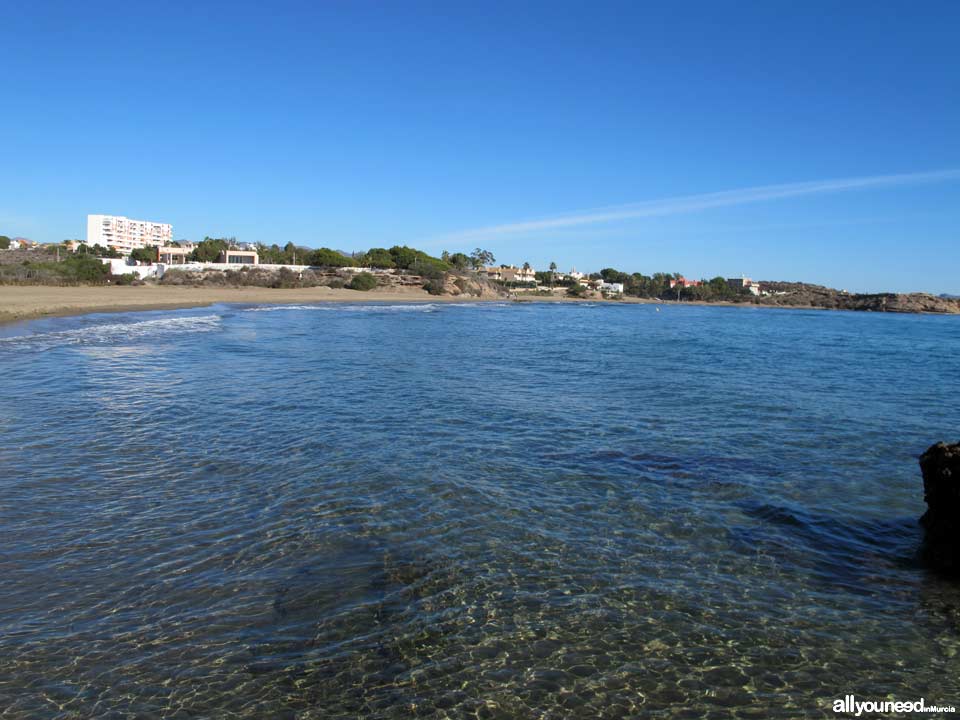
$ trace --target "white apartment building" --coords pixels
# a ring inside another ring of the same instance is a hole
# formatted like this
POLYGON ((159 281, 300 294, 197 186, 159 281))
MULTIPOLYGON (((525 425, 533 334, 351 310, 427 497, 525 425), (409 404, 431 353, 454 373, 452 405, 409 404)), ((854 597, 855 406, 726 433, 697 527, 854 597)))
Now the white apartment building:
POLYGON ((173 242, 172 225, 131 219, 121 216, 90 214, 87 220, 87 245, 99 244, 106 247, 112 247, 124 254, 129 254, 133 249, 148 246, 158 246, 169 245, 173 242))

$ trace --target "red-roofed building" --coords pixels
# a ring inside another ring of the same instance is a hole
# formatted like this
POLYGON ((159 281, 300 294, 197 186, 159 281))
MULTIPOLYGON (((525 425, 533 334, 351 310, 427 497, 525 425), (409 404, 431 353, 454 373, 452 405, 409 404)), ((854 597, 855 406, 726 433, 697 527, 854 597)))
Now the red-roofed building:
POLYGON ((680 278, 671 278, 669 282, 671 290, 679 285, 681 288, 698 287, 702 285, 702 280, 689 280, 681 276, 680 278))

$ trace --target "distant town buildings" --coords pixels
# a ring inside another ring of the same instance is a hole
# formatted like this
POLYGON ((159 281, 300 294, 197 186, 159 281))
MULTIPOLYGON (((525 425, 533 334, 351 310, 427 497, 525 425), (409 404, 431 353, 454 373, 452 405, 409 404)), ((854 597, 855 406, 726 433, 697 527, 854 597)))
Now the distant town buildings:
POLYGON ((739 278, 731 278, 727 279, 728 285, 735 290, 739 291, 744 289, 748 290, 751 294, 759 296, 761 293, 759 283, 743 276, 739 278))
POLYGON ((87 245, 99 245, 112 248, 126 255, 134 249, 149 246, 167 246, 173 242, 172 225, 147 221, 135 220, 120 216, 92 214, 87 216, 87 245))
POLYGON ((669 282, 669 287, 672 289, 676 288, 678 285, 683 288, 698 287, 702 285, 702 281, 698 280, 689 280, 682 276, 679 278, 671 278, 669 282))
POLYGON ((520 268, 512 266, 488 267, 482 268, 482 271, 488 279, 509 282, 536 282, 535 271, 531 268, 520 268))

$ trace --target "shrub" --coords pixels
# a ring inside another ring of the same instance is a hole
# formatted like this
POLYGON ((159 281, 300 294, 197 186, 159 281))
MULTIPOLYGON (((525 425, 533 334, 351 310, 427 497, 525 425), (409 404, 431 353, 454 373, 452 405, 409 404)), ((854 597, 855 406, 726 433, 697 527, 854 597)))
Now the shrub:
POLYGON ((442 295, 445 291, 445 286, 442 280, 434 278, 424 283, 423 287, 430 295, 442 295))
POLYGON ((347 286, 350 289, 362 291, 369 291, 376 287, 378 283, 376 277, 370 273, 363 272, 355 275, 347 286))
POLYGON ((0 266, 0 281, 4 282, 52 285, 86 283, 102 284, 110 278, 110 268, 97 259, 87 255, 73 255, 60 262, 35 262, 25 261, 20 265, 10 265, 0 266))
POLYGON ((384 269, 390 269, 396 266, 393 257, 389 251, 383 248, 372 248, 367 252, 357 257, 356 261, 361 265, 384 269))
POLYGON ((176 269, 167 269, 160 278, 160 283, 164 285, 172 285, 177 286, 186 284, 188 281, 188 273, 182 270, 176 269))
POLYGON ((307 258, 309 265, 320 267, 350 267, 356 262, 351 258, 347 257, 336 251, 328 248, 321 248, 312 252, 307 258))
POLYGON ((409 272, 429 279, 442 281, 445 277, 448 266, 438 261, 431 259, 418 258, 411 263, 408 268, 409 272))
POLYGON ((299 286, 299 277, 298 273, 286 267, 281 267, 277 277, 272 287, 285 289, 294 288, 299 286))
POLYGON ((433 277, 432 273, 439 271, 444 272, 450 269, 450 265, 442 260, 431 256, 421 251, 405 246, 394 246, 388 250, 397 268, 406 269, 417 274, 433 277))
POLYGON ((588 293, 588 289, 578 283, 570 286, 567 290, 566 293, 568 297, 581 298, 587 297, 588 293))

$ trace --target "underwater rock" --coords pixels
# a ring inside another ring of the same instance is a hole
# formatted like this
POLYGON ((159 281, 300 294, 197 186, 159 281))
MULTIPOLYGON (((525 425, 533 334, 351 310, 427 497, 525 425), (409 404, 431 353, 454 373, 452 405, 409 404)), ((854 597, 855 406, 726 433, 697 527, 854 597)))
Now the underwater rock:
POLYGON ((926 532, 922 554, 925 561, 936 569, 960 574, 960 443, 952 444, 938 442, 926 450, 919 460, 924 484, 924 498, 928 508, 919 521, 926 532))

